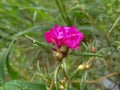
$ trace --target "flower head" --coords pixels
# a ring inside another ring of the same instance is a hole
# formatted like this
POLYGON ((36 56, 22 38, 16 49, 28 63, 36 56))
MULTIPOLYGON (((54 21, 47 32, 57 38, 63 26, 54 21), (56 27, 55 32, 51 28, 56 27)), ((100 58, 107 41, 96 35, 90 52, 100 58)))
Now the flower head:
POLYGON ((44 33, 44 37, 45 35, 46 41, 49 43, 53 43, 51 44, 55 45, 59 48, 63 45, 65 45, 70 48, 73 49, 78 49, 81 41, 83 40, 84 36, 79 30, 77 30, 75 26, 67 27, 69 26, 61 26, 55 25, 54 27, 50 29, 50 31, 44 33))

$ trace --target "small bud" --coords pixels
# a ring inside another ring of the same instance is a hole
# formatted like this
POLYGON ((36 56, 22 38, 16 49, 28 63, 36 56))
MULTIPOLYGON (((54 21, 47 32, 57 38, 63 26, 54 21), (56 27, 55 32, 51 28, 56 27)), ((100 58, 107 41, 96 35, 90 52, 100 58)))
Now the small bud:
POLYGON ((90 65, 86 64, 88 65, 85 65, 85 68, 88 69, 90 68, 90 65))
POLYGON ((64 54, 66 54, 67 53, 69 48, 65 45, 62 45, 59 50, 61 52, 64 54))
POLYGON ((64 86, 62 85, 60 85, 60 90, 64 90, 64 86))
POLYGON ((84 70, 85 69, 85 65, 79 65, 78 68, 78 70, 84 70))
POLYGON ((91 48, 91 52, 94 53, 96 52, 96 49, 93 45, 91 48))
POLYGON ((2 50, 4 53, 7 49, 8 48, 3 48, 2 50))
POLYGON ((53 54, 54 58, 58 60, 59 61, 63 61, 61 60, 65 57, 64 56, 61 52, 54 52, 53 54))

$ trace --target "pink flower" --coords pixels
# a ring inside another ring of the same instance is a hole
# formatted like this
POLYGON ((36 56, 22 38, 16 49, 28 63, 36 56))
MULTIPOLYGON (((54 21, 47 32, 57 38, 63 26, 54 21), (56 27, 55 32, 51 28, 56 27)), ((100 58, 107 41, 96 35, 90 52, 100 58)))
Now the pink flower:
POLYGON ((72 49, 78 49, 80 44, 84 37, 83 33, 82 33, 78 30, 77 30, 75 26, 67 27, 69 26, 61 26, 55 25, 54 28, 51 28, 50 31, 44 33, 44 35, 46 39, 46 40, 48 43, 52 43, 53 45, 57 45, 58 49, 59 48, 63 45, 65 45, 72 49))

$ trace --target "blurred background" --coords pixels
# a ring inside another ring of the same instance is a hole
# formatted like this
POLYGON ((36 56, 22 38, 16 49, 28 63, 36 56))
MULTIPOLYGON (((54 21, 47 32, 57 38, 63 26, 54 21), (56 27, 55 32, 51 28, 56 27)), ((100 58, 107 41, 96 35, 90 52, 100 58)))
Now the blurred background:
MULTIPOLYGON (((51 28, 56 24, 61 25, 71 26, 73 25, 77 27, 85 36, 85 38, 81 44, 79 50, 75 51, 70 50, 66 59, 65 64, 66 69, 65 69, 67 76, 71 75, 74 70, 81 64, 85 63, 90 59, 88 58, 93 58, 91 65, 89 69, 77 72, 72 79, 68 90, 120 90, 120 4, 120 0, 0 0, 0 76, 1 86, 7 82, 14 80, 26 80, 30 82, 44 83, 48 88, 52 79, 53 72, 57 64, 57 62, 53 57, 50 45, 46 43, 44 36, 44 32, 48 31, 51 28), (79 82, 80 78, 81 79, 88 82, 79 82)), ((59 80, 64 75, 59 75, 58 78, 59 80)))

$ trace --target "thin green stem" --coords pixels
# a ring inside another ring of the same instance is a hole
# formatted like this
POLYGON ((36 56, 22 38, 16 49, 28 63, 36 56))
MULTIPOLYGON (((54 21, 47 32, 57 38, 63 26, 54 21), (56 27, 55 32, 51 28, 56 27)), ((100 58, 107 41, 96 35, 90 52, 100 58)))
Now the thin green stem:
POLYGON ((64 21, 67 22, 66 18, 65 17, 62 12, 62 9, 58 0, 55 0, 56 3, 59 10, 64 21))
POLYGON ((61 0, 55 0, 56 3, 62 17, 65 22, 68 26, 71 26, 72 25, 70 20, 68 16, 67 9, 66 11, 65 1, 63 0, 59 1, 61 0))
POLYGON ((73 77, 78 71, 78 69, 74 71, 70 77, 70 78, 67 79, 65 86, 65 90, 67 90, 68 86, 70 83, 73 77))
POLYGON ((66 9, 65 2, 64 0, 61 0, 61 4, 63 7, 63 11, 65 15, 69 26, 73 25, 72 24, 69 17, 66 9))
POLYGON ((91 24, 96 27, 96 24, 93 19, 88 13, 89 12, 85 12, 87 11, 82 7, 81 6, 80 2, 81 4, 80 0, 78 0, 79 4, 79 7, 82 12, 85 16, 87 16, 90 21, 91 24))
POLYGON ((65 90, 68 90, 68 86, 69 82, 67 81, 65 86, 65 90))
POLYGON ((115 27, 118 23, 120 19, 120 15, 119 14, 112 26, 108 32, 108 37, 112 31, 113 31, 115 27))
POLYGON ((62 63, 58 63, 55 69, 54 74, 54 79, 55 87, 58 88, 57 78, 58 74, 61 64, 62 63))

